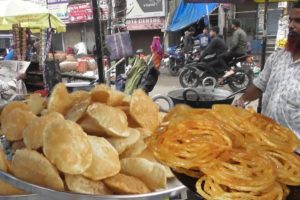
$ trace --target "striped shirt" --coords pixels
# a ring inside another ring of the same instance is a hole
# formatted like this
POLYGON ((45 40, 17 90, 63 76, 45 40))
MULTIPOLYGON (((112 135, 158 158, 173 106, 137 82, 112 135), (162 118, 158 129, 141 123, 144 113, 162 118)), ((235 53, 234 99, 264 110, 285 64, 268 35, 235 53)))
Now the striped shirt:
POLYGON ((300 60, 294 61, 293 60, 291 53, 284 50, 279 51, 275 52, 268 58, 264 69, 261 73, 258 78, 253 81, 254 85, 263 91, 262 114, 269 117, 273 119, 282 125, 289 128, 300 138, 300 60))

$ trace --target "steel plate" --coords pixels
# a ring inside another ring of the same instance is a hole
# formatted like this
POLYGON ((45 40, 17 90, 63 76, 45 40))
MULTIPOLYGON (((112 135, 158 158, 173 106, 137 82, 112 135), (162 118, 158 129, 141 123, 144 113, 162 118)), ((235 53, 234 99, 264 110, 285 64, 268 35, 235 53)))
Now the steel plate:
MULTIPOLYGON (((136 200, 160 200, 167 197, 174 196, 186 190, 186 187, 184 186, 175 178, 169 180, 168 183, 167 189, 161 190, 154 192, 146 194, 136 195, 87 195, 74 193, 64 192, 60 192, 50 189, 35 185, 28 183, 0 170, 0 179, 8 183, 29 193, 38 194, 40 198, 38 199, 47 200, 88 200, 92 199, 99 200, 121 200, 125 199, 136 200)), ((27 200, 27 197, 24 197, 24 200, 27 200)))

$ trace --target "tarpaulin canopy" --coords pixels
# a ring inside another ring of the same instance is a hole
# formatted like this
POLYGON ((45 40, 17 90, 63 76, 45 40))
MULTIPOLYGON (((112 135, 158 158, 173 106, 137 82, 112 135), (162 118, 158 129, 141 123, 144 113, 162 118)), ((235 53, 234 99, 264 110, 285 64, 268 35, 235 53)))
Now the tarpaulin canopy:
POLYGON ((17 24, 25 28, 31 28, 35 29, 42 28, 55 28, 59 32, 66 32, 66 25, 56 16, 50 13, 48 9, 39 5, 28 1, 18 0, 0 0, 0 30, 11 30, 13 24, 17 24))
POLYGON ((174 15, 174 16, 169 26, 168 25, 167 31, 174 32, 182 29, 196 22, 203 17, 207 15, 207 13, 210 13, 219 6, 218 5, 217 3, 201 4, 202 3, 196 4, 190 3, 186 3, 182 0, 174 15))

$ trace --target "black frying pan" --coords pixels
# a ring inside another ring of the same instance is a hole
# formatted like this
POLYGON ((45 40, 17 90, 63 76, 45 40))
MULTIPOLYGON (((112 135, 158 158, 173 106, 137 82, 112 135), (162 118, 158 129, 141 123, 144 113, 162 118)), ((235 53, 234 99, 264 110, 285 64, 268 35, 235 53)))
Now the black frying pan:
POLYGON ((176 171, 172 170, 173 173, 178 180, 184 185, 193 193, 193 197, 200 200, 205 200, 197 193, 196 188, 195 186, 198 179, 196 178, 190 177, 184 174, 178 173, 176 171))
MULTIPOLYGON (((204 198, 199 195, 196 190, 196 188, 195 186, 198 179, 196 178, 190 177, 184 174, 178 173, 173 170, 172 171, 173 173, 178 180, 184 185, 193 193, 195 198, 200 200, 204 200, 204 198)), ((290 192, 290 193, 286 200, 300 200, 300 187, 298 186, 289 186, 290 192)))

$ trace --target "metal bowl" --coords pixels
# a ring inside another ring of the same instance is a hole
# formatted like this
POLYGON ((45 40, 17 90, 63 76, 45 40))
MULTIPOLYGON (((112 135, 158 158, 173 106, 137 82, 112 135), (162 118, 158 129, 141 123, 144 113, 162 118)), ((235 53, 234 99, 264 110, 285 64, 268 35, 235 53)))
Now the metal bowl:
POLYGON ((98 200, 121 200, 125 199, 136 200, 160 200, 171 196, 175 196, 182 192, 186 190, 185 186, 184 186, 175 178, 168 180, 167 189, 161 190, 154 192, 145 194, 137 195, 88 195, 75 193, 65 192, 61 192, 46 188, 25 182, 11 175, 0 170, 0 179, 8 183, 29 193, 38 194, 40 198, 38 199, 49 200, 89 200, 93 199, 98 200))

